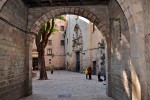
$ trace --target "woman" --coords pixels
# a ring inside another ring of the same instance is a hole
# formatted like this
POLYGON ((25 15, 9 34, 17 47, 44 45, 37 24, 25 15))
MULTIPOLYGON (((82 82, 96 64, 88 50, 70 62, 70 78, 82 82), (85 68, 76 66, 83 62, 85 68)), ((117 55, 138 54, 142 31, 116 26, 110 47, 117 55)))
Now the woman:
POLYGON ((92 75, 91 77, 92 73, 92 69, 91 64, 88 68, 89 80, 93 79, 92 78, 92 75))

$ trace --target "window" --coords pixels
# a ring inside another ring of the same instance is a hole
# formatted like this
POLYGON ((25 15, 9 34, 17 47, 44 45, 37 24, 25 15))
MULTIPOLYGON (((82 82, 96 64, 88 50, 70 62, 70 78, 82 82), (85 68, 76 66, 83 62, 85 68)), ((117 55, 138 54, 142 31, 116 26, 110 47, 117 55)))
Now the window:
POLYGON ((64 31, 64 26, 60 26, 60 31, 64 31))
POLYGON ((64 46, 65 44, 64 40, 61 40, 61 45, 64 46))
POLYGON ((47 55, 52 55, 52 49, 47 49, 47 55))
POLYGON ((52 45, 52 40, 48 40, 48 44, 47 42, 48 45, 52 45))

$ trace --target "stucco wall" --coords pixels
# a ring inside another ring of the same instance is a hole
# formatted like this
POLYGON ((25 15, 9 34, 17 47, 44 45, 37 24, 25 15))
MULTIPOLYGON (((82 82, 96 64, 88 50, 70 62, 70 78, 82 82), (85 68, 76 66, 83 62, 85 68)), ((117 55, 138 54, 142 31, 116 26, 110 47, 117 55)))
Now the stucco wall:
MULTIPOLYGON (((100 68, 98 67, 102 67, 100 65, 100 52, 98 50, 98 42, 101 42, 101 39, 105 37, 102 36, 102 33, 96 28, 93 32, 93 24, 88 20, 84 18, 80 17, 76 20, 77 15, 68 15, 68 22, 67 29, 65 37, 65 48, 66 60, 65 62, 66 66, 68 61, 68 67, 67 65, 68 70, 71 70, 76 71, 76 53, 78 50, 76 51, 76 49, 73 49, 73 35, 75 38, 76 34, 74 30, 76 24, 78 25, 80 30, 81 30, 82 40, 82 44, 83 48, 80 54, 80 72, 83 73, 84 73, 85 70, 90 64, 93 65, 93 61, 96 61, 96 70, 97 72, 100 68), (68 40, 68 45, 67 43, 68 40), (84 53, 86 54, 83 54, 84 53), (71 55, 73 56, 70 56, 71 55)), ((76 46, 75 48, 77 48, 76 46)))

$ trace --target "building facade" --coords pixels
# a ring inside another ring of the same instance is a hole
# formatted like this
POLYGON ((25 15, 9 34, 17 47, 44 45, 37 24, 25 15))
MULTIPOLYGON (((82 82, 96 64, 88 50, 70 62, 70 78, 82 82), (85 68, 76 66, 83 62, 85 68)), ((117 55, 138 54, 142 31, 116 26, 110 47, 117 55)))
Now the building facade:
MULTIPOLYGON (((93 23, 86 19, 82 17, 75 15, 67 15, 68 24, 66 29, 65 40, 65 52, 66 56, 65 61, 66 69, 69 70, 70 70, 83 73, 86 68, 88 68, 89 65, 91 65, 93 69, 93 74, 96 74, 99 69, 100 69, 101 65, 101 60, 100 58, 102 54, 101 49, 99 46, 100 42, 106 39, 104 37, 101 33, 93 24, 93 23)), ((102 51, 105 52, 105 51, 106 50, 102 51)))
POLYGON ((85 17, 95 24, 98 29, 103 32, 107 41, 108 61, 107 76, 108 74, 107 87, 107 95, 112 97, 118 100, 149 100, 150 96, 150 67, 149 69, 150 61, 150 47, 149 49, 150 41, 150 8, 150 0, 111 0, 105 5, 97 4, 99 5, 81 5, 73 6, 68 3, 68 6, 60 6, 34 7, 29 7, 20 0, 1 0, 0 3, 0 58, 1 56, 0 64, 1 72, 0 79, 1 89, 0 95, 1 99, 7 100, 11 98, 13 100, 19 99, 21 97, 29 95, 32 93, 32 79, 31 75, 32 61, 32 45, 33 41, 32 32, 37 33, 39 30, 39 26, 43 23, 56 16, 64 14, 73 14, 85 17), (115 22, 120 20, 120 24, 116 25, 115 22))
MULTIPOLYGON (((65 67, 65 53, 64 51, 65 47, 64 49, 65 44, 64 39, 64 34, 67 23, 66 25, 67 22, 59 19, 55 19, 55 26, 57 30, 55 33, 54 33, 49 37, 47 45, 45 49, 45 63, 47 70, 51 69, 53 67, 55 69, 64 69, 65 67)), ((33 70, 39 69, 38 68, 38 53, 37 53, 35 41, 34 41, 32 54, 33 60, 32 58, 33 63, 32 61, 33 70)))

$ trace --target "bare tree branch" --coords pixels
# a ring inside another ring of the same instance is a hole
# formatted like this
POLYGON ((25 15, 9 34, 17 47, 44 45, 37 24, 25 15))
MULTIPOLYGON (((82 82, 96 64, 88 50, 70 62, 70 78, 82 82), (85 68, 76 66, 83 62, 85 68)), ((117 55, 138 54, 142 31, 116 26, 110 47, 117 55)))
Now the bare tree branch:
POLYGON ((54 17, 52 20, 52 24, 50 28, 50 30, 46 37, 45 42, 44 48, 45 47, 46 47, 48 40, 48 39, 52 33, 54 28, 54 23, 55 25, 54 21, 54 17))
POLYGON ((52 23, 51 28, 47 36, 48 39, 50 35, 51 35, 54 28, 54 23, 55 25, 54 21, 54 17, 52 20, 52 23))

